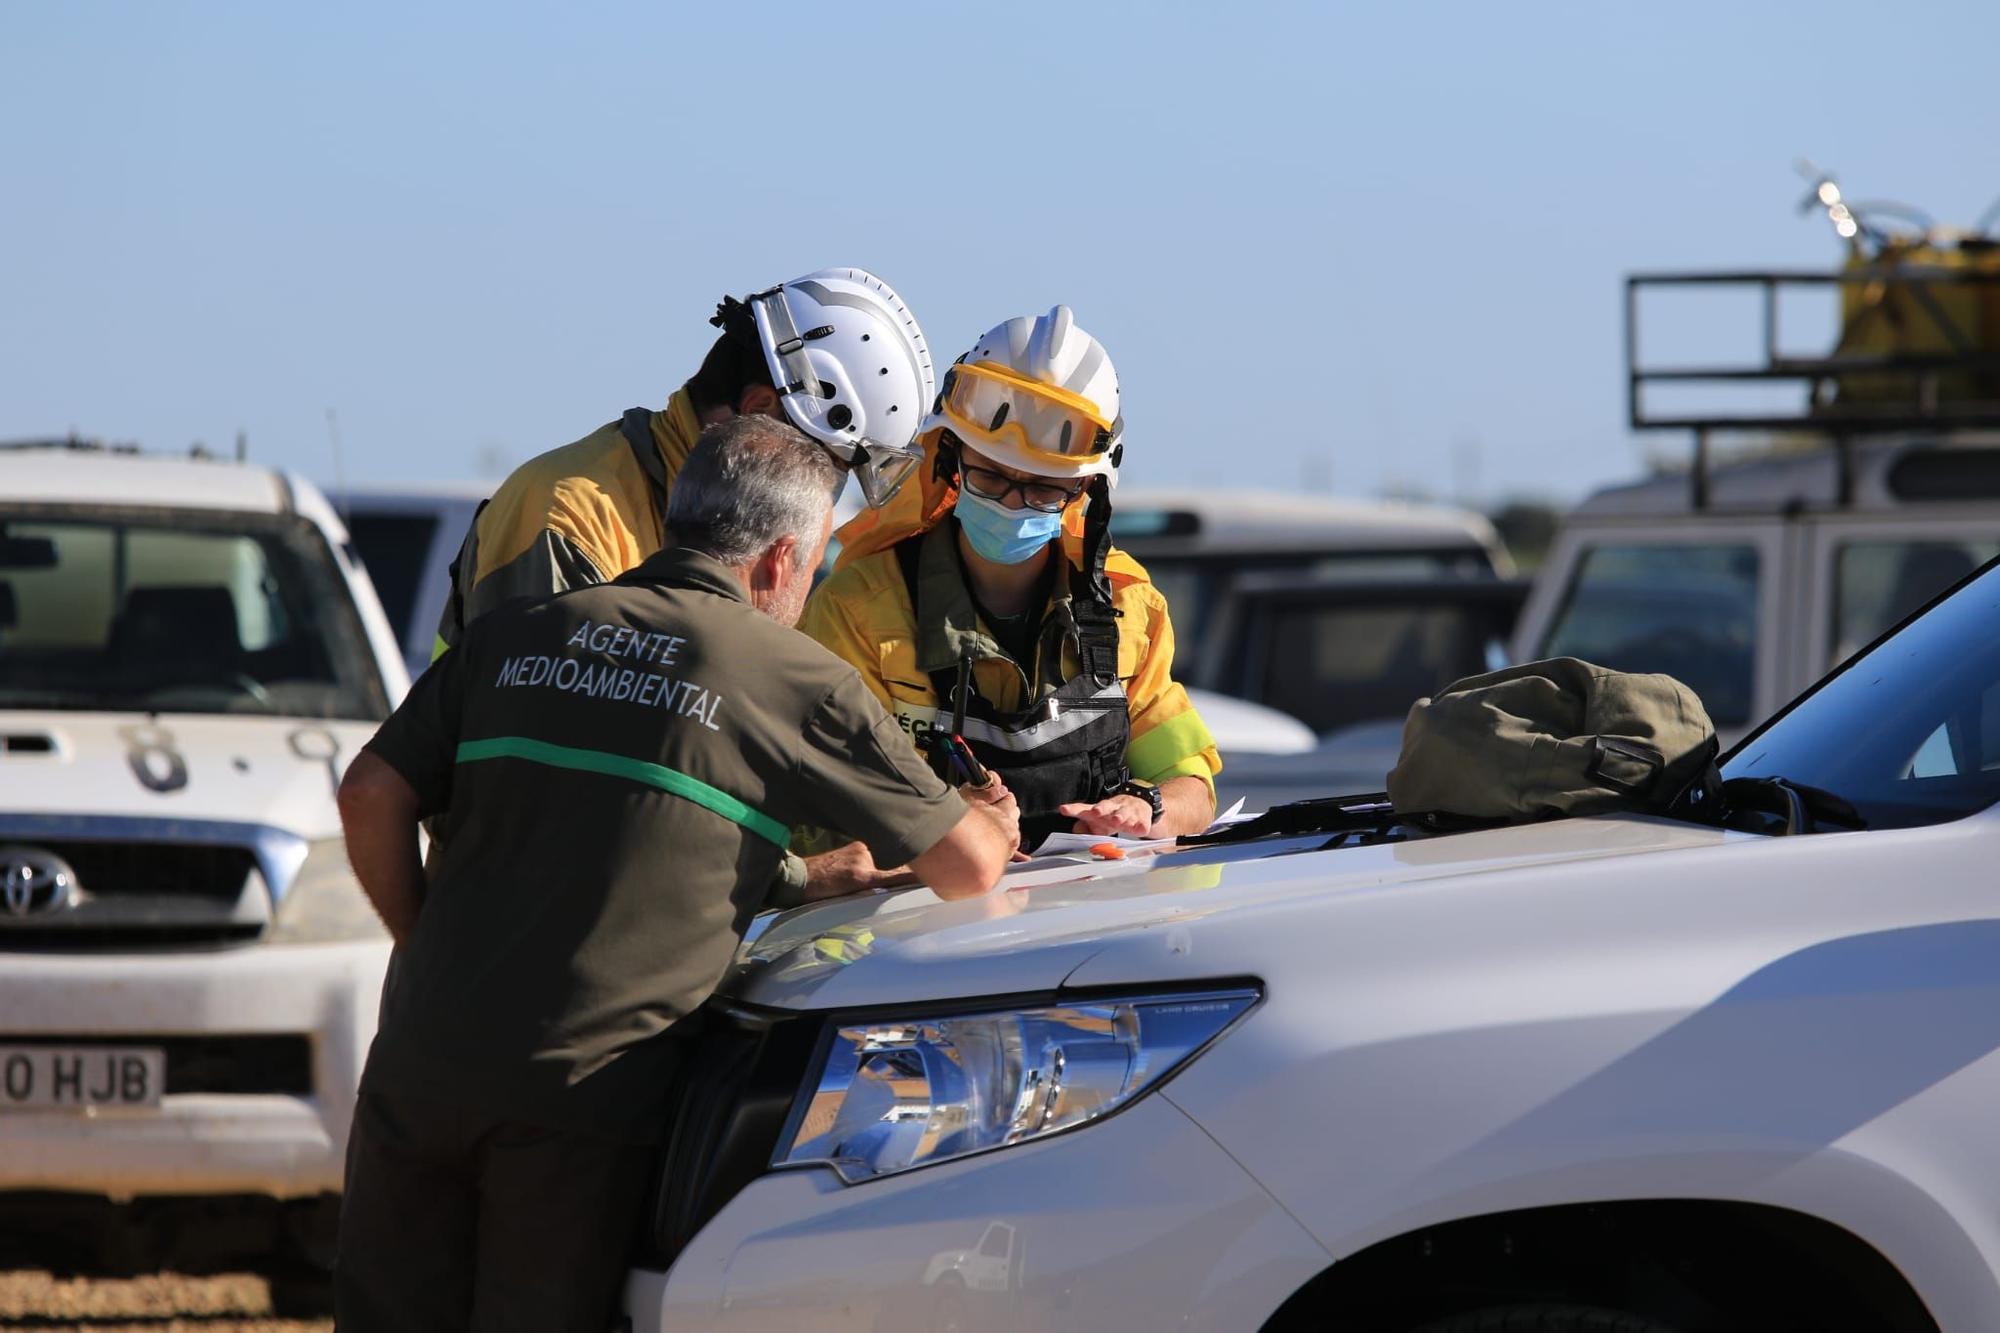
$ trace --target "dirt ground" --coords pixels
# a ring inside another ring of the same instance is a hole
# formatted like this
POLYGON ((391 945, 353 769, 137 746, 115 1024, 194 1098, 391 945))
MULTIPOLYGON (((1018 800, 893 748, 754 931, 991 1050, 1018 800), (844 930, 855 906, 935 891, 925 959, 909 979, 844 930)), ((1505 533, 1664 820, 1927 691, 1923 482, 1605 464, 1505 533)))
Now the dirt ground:
POLYGON ((332 1320, 295 1321, 272 1317, 267 1283, 255 1276, 186 1277, 169 1274, 127 1279, 55 1278, 41 1271, 0 1272, 0 1327, 75 1331, 79 1333, 332 1333, 332 1320))

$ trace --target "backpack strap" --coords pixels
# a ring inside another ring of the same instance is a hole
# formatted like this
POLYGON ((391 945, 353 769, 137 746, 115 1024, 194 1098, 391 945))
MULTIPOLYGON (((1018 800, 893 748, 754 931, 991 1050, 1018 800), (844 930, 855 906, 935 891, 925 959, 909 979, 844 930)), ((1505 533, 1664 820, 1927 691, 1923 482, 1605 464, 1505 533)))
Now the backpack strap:
POLYGON ((620 421, 620 430, 647 480, 655 514, 664 529, 667 507, 667 485, 664 465, 653 438, 651 424, 653 412, 643 406, 626 410, 620 421))
MULTIPOLYGON (((921 613, 918 594, 921 547, 928 532, 919 532, 897 542, 892 548, 911 605, 913 623, 920 623, 921 613)), ((961 703, 955 696, 959 677, 955 668, 934 670, 928 674, 933 691, 943 706, 950 707, 961 703)))

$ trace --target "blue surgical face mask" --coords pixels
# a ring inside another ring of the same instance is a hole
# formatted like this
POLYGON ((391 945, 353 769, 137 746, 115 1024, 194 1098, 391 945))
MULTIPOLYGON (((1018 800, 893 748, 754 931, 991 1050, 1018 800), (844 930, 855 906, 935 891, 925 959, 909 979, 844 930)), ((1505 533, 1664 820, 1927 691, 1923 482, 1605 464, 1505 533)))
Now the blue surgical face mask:
POLYGON ((961 488, 955 508, 957 518, 974 551, 982 557, 1000 564, 1018 564, 1030 558, 1060 534, 1063 518, 1060 512, 1050 513, 1029 509, 1011 509, 1000 503, 961 488))

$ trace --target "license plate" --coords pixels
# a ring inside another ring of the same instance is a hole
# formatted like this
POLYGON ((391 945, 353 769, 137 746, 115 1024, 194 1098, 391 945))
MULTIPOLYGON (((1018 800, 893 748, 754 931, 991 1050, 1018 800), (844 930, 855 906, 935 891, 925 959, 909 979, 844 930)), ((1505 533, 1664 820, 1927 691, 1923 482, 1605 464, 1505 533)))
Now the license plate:
POLYGON ((165 1052, 156 1048, 0 1046, 0 1111, 19 1109, 78 1109, 98 1107, 158 1107, 165 1079, 165 1052))

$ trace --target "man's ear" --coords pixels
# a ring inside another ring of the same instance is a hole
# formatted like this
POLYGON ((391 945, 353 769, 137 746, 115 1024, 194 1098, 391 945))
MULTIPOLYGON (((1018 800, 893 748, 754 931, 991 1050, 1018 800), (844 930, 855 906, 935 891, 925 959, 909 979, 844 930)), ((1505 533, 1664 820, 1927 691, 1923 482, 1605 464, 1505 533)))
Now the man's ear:
POLYGON ((779 395, 771 385, 754 384, 745 387, 739 395, 737 402, 737 413, 744 416, 760 414, 782 420, 786 419, 779 395))
POLYGON ((758 558, 752 570, 752 591, 762 593, 774 592, 786 586, 793 576, 797 539, 790 535, 777 540, 758 558))

